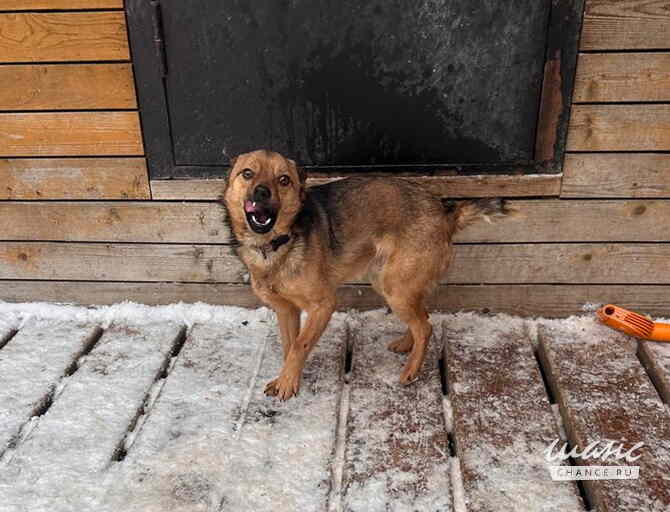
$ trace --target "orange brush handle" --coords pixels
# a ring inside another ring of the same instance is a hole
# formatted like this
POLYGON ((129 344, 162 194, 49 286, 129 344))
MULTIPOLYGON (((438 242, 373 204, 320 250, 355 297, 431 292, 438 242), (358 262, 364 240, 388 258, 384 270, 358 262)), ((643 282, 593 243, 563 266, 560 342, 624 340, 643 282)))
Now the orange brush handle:
POLYGON ((615 305, 608 304, 596 311, 597 315, 602 322, 611 327, 636 337, 649 340, 670 342, 670 324, 654 322, 648 318, 636 312, 630 311, 615 305))
POLYGON ((659 341, 670 342, 670 324, 654 322, 654 326, 651 335, 647 338, 650 340, 659 341))

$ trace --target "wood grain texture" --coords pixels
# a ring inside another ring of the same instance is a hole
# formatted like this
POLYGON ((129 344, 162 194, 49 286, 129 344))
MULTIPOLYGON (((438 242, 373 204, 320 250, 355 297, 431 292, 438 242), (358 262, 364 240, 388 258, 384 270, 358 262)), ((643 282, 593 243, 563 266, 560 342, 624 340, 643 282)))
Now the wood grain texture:
POLYGON ((75 12, 73 13, 24 13, 0 14, 0 62, 60 62, 83 61, 112 61, 129 59, 129 51, 124 12, 75 12))
POLYGON ((648 101, 670 101, 670 53, 606 53, 602 54, 580 54, 575 81, 573 102, 625 102, 648 101))
POLYGON ((580 242, 615 241, 619 242, 636 241, 670 241, 670 201, 660 200, 547 200, 510 200, 508 204, 515 211, 513 215, 495 220, 493 223, 479 222, 467 228, 456 236, 455 241, 460 242, 580 242))
POLYGON ((586 0, 582 34, 580 43, 582 50, 651 49, 670 49, 670 32, 668 28, 670 17, 667 0, 586 0))
POLYGON ((0 6, 0 11, 12 11, 50 9, 58 10, 79 9, 119 9, 123 8, 123 0, 4 0, 0 6))
MULTIPOLYGON (((0 235, 0 240, 24 240, 98 242, 192 243, 228 243, 230 232, 225 222, 226 211, 219 203, 127 202, 50 202, 0 202, 0 217, 6 220, 0 235)), ((492 223, 480 222, 469 227, 454 238, 457 243, 490 242, 515 243, 542 242, 653 241, 670 242, 670 200, 599 200, 591 201, 546 199, 542 200, 511 200, 508 205, 515 210, 514 215, 499 219, 492 223)))
MULTIPOLYGON (((0 247, 0 279, 43 279, 66 280, 211 282, 242 283, 247 279, 247 270, 228 246, 216 245, 123 244, 36 242, 1 242, 0 247)), ((513 244, 461 245, 456 247, 454 259, 443 282, 465 284, 670 284, 670 244, 513 244)))
MULTIPOLYGON (((436 292, 428 302, 430 310, 455 311, 500 312, 524 316, 563 317, 592 310, 592 304, 616 303, 630 309, 653 315, 670 316, 670 302, 666 300, 670 293, 670 285, 448 285, 437 287, 436 292)), ((0 281, 0 300, 12 302, 29 302, 38 301, 109 305, 127 300, 150 305, 166 305, 182 301, 188 303, 202 302, 218 305, 230 305, 253 308, 262 305, 247 284, 150 282, 120 282, 36 281, 0 281)), ((345 310, 350 308, 365 310, 385 307, 385 301, 368 285, 346 285, 338 288, 338 309, 345 310)))
POLYGON ((96 244, 31 242, 18 243, 6 242, 0 244, 0 278, 20 279, 24 278, 39 279, 120 281, 152 281, 245 282, 246 269, 227 246, 160 245, 142 244, 96 244))
POLYGON ((659 151, 670 150, 670 105, 577 105, 573 106, 569 127, 567 147, 567 151, 659 151))
POLYGON ((665 403, 670 403, 670 344, 647 341, 641 341, 638 346, 638 356, 659 393, 665 403))
MULTIPOLYGON (((436 194, 445 197, 494 197, 557 196, 560 191, 561 176, 556 174, 549 175, 491 175, 469 176, 427 176, 414 179, 436 194)), ((202 179, 190 180, 151 180, 151 187, 154 199, 162 200, 217 200, 222 193, 226 182, 220 179, 206 180, 202 179)), ((308 185, 312 186, 322 184, 343 178, 334 176, 329 178, 319 177, 308 178, 308 185)))
POLYGON ((635 353, 636 342, 624 334, 615 332, 602 325, 596 325, 594 319, 590 319, 591 325, 584 322, 567 326, 541 326, 539 330, 540 340, 540 354, 548 380, 557 399, 570 443, 582 450, 592 442, 610 440, 623 443, 623 453, 640 442, 644 444, 634 452, 641 457, 632 464, 610 457, 605 460, 577 458, 576 464, 602 466, 632 465, 640 467, 639 479, 586 481, 586 490, 592 504, 601 512, 616 512, 622 510, 638 510, 661 511, 670 508, 670 493, 664 479, 670 470, 670 449, 667 444, 670 434, 670 418, 652 383, 642 367, 635 353))
POLYGON ((228 243, 230 234, 224 222, 225 211, 219 204, 147 202, 0 202, 0 217, 6 221, 0 233, 0 239, 11 240, 134 242, 213 243, 228 243))
POLYGON ((383 313, 378 312, 350 325, 353 351, 349 404, 343 476, 341 510, 353 511, 412 510, 451 510, 452 500, 449 475, 449 443, 442 405, 442 397, 438 362, 441 352, 438 342, 429 344, 420 375, 411 386, 398 386, 397 382, 402 368, 398 355, 387 350, 386 343, 403 335, 398 327, 372 328, 372 324, 383 324, 383 313), (374 425, 374 435, 370 435, 370 425, 374 425))
POLYGON ((143 155, 143 145, 138 112, 71 112, 69 113, 26 113, 16 114, 12 113, 0 114, 0 156, 70 156, 79 155, 86 156, 143 155))
POLYGON ((548 444, 559 436, 555 422, 533 351, 533 346, 526 324, 518 321, 501 329, 499 323, 494 326, 473 325, 468 329, 451 329, 445 321, 443 335, 448 397, 453 410, 453 427, 456 450, 461 466, 465 499, 468 510, 491 511, 524 510, 577 510, 581 508, 581 502, 575 485, 571 482, 554 482, 547 486, 548 465, 544 453, 548 444), (515 492, 508 492, 513 481, 515 492))
POLYGON ((0 66, 0 83, 12 85, 0 88, 0 110, 11 111, 109 109, 120 109, 137 108, 131 64, 80 64, 56 65, 14 65, 0 66))
POLYGON ((585 153, 583 154, 566 154, 561 193, 561 197, 570 198, 625 197, 647 198, 662 197, 670 197, 670 154, 642 154, 629 153, 623 154, 585 153))
POLYGON ((150 194, 146 162, 144 158, 66 158, 59 159, 0 159, 0 200, 47 199, 150 199, 150 194))

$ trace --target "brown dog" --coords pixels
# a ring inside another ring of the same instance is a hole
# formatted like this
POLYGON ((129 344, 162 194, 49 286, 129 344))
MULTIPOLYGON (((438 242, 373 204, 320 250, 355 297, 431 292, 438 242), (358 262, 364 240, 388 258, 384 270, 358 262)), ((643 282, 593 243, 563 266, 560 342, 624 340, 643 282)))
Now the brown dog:
POLYGON ((351 178, 305 189, 306 176, 293 161, 273 152, 260 150, 238 156, 232 167, 223 196, 233 234, 238 244, 237 253, 249 270, 253 289, 260 299, 276 311, 283 346, 284 362, 280 375, 266 386, 266 394, 288 399, 298 392, 303 368, 307 357, 325 329, 336 307, 336 288, 345 281, 368 276, 375 290, 383 296, 392 310, 409 327, 404 336, 390 343, 389 350, 410 353, 399 381, 405 385, 415 379, 421 367, 432 330, 423 301, 447 269, 451 255, 450 241, 455 232, 478 218, 507 213, 502 201, 496 199, 446 203, 410 180, 399 178, 351 178), (306 324, 300 327, 301 310, 307 313, 306 324))

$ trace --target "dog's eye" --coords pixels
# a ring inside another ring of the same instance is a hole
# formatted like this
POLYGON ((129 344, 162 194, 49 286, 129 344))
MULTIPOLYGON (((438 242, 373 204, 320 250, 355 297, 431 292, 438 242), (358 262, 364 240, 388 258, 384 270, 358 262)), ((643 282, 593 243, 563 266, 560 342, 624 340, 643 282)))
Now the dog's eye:
POLYGON ((254 174, 254 172, 250 169, 244 169, 241 173, 244 179, 249 180, 253 178, 254 174))
POLYGON ((291 182, 291 180, 289 176, 287 175, 281 175, 278 179, 279 184, 283 186, 288 186, 291 182))

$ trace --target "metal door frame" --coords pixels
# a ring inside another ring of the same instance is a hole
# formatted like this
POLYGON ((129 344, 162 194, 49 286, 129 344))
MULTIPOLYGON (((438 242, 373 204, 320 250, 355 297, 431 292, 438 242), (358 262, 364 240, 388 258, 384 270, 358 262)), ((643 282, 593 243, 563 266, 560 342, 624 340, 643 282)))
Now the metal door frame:
MULTIPOLYGON (((584 0, 551 0, 544 69, 536 129, 534 160, 531 164, 474 164, 367 166, 313 166, 306 169, 326 174, 357 175, 362 167, 377 173, 391 172, 408 176, 469 175, 483 174, 557 174, 562 172, 583 14, 584 0)), ((160 0, 124 0, 145 150, 151 179, 198 178, 224 178, 228 169, 224 166, 194 166, 176 165, 174 156, 166 89, 167 65, 162 27, 160 0)))

